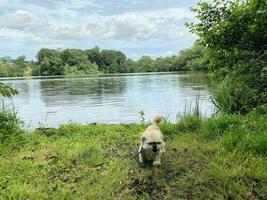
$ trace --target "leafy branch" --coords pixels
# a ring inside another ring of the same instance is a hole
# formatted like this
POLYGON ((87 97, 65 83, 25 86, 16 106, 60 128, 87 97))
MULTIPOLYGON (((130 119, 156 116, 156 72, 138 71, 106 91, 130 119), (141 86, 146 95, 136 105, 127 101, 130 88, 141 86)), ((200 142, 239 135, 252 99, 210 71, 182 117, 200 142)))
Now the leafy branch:
POLYGON ((6 97, 10 97, 18 94, 18 91, 15 89, 11 87, 4 84, 5 83, 0 82, 0 96, 6 97))

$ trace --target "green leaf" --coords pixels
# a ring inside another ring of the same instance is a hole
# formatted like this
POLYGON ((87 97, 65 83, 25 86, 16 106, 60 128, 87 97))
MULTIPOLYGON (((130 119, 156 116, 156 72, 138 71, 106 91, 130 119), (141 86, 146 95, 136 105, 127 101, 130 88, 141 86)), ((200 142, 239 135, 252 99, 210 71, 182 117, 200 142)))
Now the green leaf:
POLYGON ((15 89, 9 86, 5 85, 5 84, 0 82, 0 95, 4 97, 10 97, 18 94, 18 91, 15 89))

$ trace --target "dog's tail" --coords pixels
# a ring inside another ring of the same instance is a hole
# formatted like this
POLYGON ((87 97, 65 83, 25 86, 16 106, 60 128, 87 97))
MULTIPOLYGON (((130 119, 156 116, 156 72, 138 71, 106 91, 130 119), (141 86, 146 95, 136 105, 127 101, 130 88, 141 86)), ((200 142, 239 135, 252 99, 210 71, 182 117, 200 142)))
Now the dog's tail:
POLYGON ((153 120, 154 125, 155 124, 158 124, 162 121, 163 117, 159 115, 156 115, 153 120))

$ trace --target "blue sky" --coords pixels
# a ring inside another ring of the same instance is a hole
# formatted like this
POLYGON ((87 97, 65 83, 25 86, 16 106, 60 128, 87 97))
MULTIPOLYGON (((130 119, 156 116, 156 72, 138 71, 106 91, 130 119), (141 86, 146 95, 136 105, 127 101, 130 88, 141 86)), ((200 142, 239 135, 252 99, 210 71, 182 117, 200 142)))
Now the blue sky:
POLYGON ((51 48, 77 48, 86 49, 98 46, 102 49, 113 49, 122 51, 130 58, 136 59, 143 55, 149 55, 153 57, 164 56, 176 54, 182 49, 190 47, 196 39, 185 27, 183 23, 194 20, 194 14, 190 12, 189 7, 196 5, 197 0, 48 0, 44 1, 38 0, 0 0, 0 56, 7 56, 16 57, 20 55, 25 55, 29 59, 34 59, 36 54, 40 48, 44 47, 51 48))

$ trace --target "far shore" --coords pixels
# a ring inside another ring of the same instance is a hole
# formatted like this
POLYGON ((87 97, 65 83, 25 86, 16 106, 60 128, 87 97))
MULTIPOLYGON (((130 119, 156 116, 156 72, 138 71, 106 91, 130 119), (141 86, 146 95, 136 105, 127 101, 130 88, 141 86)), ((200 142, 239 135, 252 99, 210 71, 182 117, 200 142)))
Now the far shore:
POLYGON ((134 76, 145 75, 164 74, 174 74, 178 73, 182 74, 189 73, 202 73, 199 71, 172 71, 168 72, 149 72, 131 73, 105 73, 94 74, 78 75, 61 75, 43 76, 31 76, 13 77, 0 77, 1 82, 2 81, 9 80, 14 80, 31 79, 41 79, 60 78, 80 78, 93 77, 97 76, 97 77, 116 76, 134 76))

